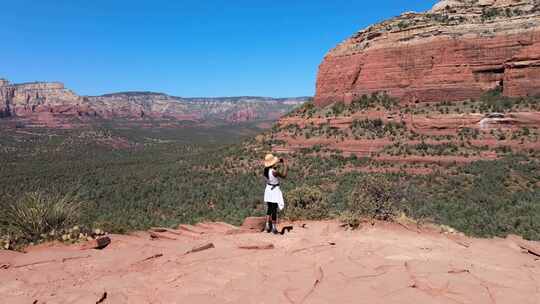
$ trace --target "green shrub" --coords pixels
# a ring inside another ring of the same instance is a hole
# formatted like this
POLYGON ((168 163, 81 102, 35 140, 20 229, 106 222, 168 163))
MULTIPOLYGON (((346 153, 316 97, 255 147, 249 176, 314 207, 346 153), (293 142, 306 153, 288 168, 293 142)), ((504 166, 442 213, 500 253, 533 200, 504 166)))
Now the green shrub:
POLYGON ((40 239, 41 235, 64 229, 76 224, 80 217, 81 205, 78 201, 68 196, 48 196, 38 192, 32 192, 25 195, 15 202, 9 203, 4 207, 4 211, 0 218, 0 224, 9 233, 13 234, 18 238, 30 241, 35 241, 40 239))
POLYGON ((414 145, 414 149, 422 153, 422 154, 431 155, 439 155, 437 156, 446 155, 453 155, 457 153, 459 149, 456 145, 452 143, 434 144, 428 144, 424 142, 414 145))
POLYGON ((339 221, 346 227, 354 230, 359 228, 361 223, 360 222, 360 216, 356 213, 353 212, 349 210, 348 210, 341 212, 338 217, 339 221))
POLYGON ((486 92, 480 99, 481 102, 480 107, 480 112, 505 112, 510 111, 513 107, 516 100, 512 98, 506 97, 502 95, 503 91, 502 87, 499 86, 495 88, 486 92))
POLYGON ((411 24, 410 23, 403 20, 401 21, 397 24, 397 27, 401 30, 408 28, 411 24))
POLYGON ((482 20, 489 20, 501 15, 502 15, 503 11, 501 10, 503 9, 497 8, 487 7, 489 8, 483 8, 481 18, 482 16, 482 20))
POLYGON ((349 107, 351 111, 356 112, 354 111, 364 110, 370 108, 375 108, 381 106, 387 110, 390 110, 394 108, 399 105, 398 99, 391 97, 385 92, 375 92, 370 95, 363 95, 353 100, 349 107))
POLYGON ((285 216, 291 220, 297 220, 301 219, 312 220, 322 219, 328 216, 329 211, 328 208, 328 202, 326 197, 318 187, 310 186, 301 186, 291 191, 287 192, 285 197, 286 205, 285 216))
POLYGON ((352 122, 350 127, 354 135, 359 136, 376 137, 381 138, 388 134, 391 135, 397 135, 403 133, 405 129, 405 124, 389 121, 385 123, 380 119, 364 119, 362 120, 356 119, 352 122))
POLYGON ((382 175, 367 175, 359 181, 355 188, 351 193, 348 200, 347 209, 356 214, 380 220, 392 220, 403 208, 405 201, 405 193, 399 183, 394 183, 388 178, 382 175))
POLYGON ((310 99, 310 100, 306 102, 293 111, 292 111, 287 115, 285 116, 292 116, 299 115, 303 117, 308 116, 306 117, 311 118, 317 111, 317 109, 314 104, 312 99, 310 99))
POLYGON ((471 138, 476 139, 479 137, 480 133, 480 131, 479 130, 466 127, 465 127, 461 129, 460 130, 458 134, 461 138, 471 138))
POLYGON ((332 105, 331 109, 334 116, 338 116, 344 112, 346 108, 346 105, 342 102, 337 102, 332 105))

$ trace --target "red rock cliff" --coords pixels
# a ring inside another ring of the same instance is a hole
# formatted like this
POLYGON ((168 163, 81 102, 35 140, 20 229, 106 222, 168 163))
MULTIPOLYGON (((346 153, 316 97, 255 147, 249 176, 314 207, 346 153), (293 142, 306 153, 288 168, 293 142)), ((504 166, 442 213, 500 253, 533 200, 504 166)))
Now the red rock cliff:
POLYGON ((540 2, 532 0, 462 0, 458 1, 440 1, 431 11, 424 13, 405 13, 400 16, 364 29, 342 43, 328 53, 319 68, 315 100, 317 106, 324 106, 337 101, 349 102, 362 95, 385 90, 389 95, 400 98, 404 102, 452 101, 478 97, 485 91, 499 86, 503 86, 503 94, 509 96, 529 96, 540 95, 540 2))

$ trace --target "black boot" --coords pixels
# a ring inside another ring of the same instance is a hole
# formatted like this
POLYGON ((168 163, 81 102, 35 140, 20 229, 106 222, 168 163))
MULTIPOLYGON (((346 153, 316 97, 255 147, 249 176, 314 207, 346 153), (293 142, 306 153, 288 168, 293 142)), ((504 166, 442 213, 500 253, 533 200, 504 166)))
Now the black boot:
POLYGON ((278 234, 279 233, 277 229, 277 225, 273 223, 272 226, 272 230, 270 231, 274 234, 278 234))
POLYGON ((272 230, 272 224, 268 221, 267 220, 265 227, 266 228, 262 231, 267 231, 265 232, 270 233, 272 230))

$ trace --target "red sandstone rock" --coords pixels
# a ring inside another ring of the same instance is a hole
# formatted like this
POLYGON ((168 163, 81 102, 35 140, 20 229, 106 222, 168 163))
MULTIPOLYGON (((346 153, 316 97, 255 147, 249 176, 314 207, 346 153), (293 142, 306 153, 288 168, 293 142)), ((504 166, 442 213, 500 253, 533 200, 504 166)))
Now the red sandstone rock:
POLYGON ((409 13, 369 27, 343 42, 327 54, 319 68, 315 101, 317 105, 324 106, 337 101, 349 102, 362 95, 385 90, 389 95, 400 98, 403 102, 450 101, 479 97, 485 91, 502 85, 504 94, 508 96, 540 95, 540 11, 533 7, 530 0, 504 1, 492 1, 491 8, 496 10, 495 16, 487 20, 480 2, 473 4, 462 3, 449 10, 436 6, 431 12, 421 14, 409 13), (511 16, 506 16, 506 8, 512 11, 511 16))
POLYGON ((241 229, 246 230, 250 230, 261 231, 264 227, 266 222, 266 218, 264 217, 247 217, 244 221, 241 227, 241 229))
POLYGON ((514 235, 509 235, 508 234, 507 239, 513 242, 519 247, 523 250, 532 255, 538 257, 540 257, 540 247, 536 242, 532 242, 524 240, 522 237, 514 235))
POLYGON ((108 237, 101 237, 87 242, 80 247, 81 250, 98 249, 103 249, 108 246, 111 242, 111 239, 108 237))
POLYGON ((184 254, 187 254, 194 253, 210 249, 215 248, 214 244, 212 243, 205 243, 207 244, 200 245, 193 248, 184 254))
POLYGON ((272 243, 268 243, 262 242, 260 243, 249 243, 243 244, 238 246, 239 249, 252 250, 265 250, 274 249, 274 245, 272 243))
MULTIPOLYGON (((200 242, 187 238, 172 242, 154 243, 145 237, 121 235, 115 236, 115 249, 96 253, 82 253, 69 248, 51 248, 13 256, 10 268, 0 270, 1 303, 82 303, 96 303, 107 292, 104 304, 147 303, 268 303, 271 295, 274 303, 358 303, 359 295, 366 303, 403 303, 405 298, 410 303, 538 303, 539 266, 534 256, 522 253, 518 247, 502 239, 480 239, 463 237, 463 244, 455 243, 436 230, 412 233, 393 223, 381 223, 355 231, 344 231, 339 221, 308 222, 309 229, 300 229, 289 237, 278 237, 257 233, 228 236, 216 234, 204 242, 215 242, 216 248, 193 255, 179 256, 179 251, 197 246, 200 242), (273 250, 256 250, 248 251, 237 248, 238 244, 262 244, 270 239, 275 246, 273 250), (329 241, 336 242, 339 246, 332 246, 329 241)), ((0 261, 4 262, 5 252, 0 251, 0 261)))
POLYGON ((188 233, 198 234, 202 234, 206 233, 206 230, 204 228, 198 227, 191 225, 184 224, 180 224, 177 229, 188 233))
POLYGON ((151 239, 163 239, 172 240, 176 240, 176 238, 168 236, 164 234, 151 231, 149 231, 151 239))

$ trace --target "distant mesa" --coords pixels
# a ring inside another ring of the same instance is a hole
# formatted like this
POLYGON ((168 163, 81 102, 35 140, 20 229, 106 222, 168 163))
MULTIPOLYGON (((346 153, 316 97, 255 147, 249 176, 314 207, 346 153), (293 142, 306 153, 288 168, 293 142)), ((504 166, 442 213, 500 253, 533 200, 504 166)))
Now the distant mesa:
POLYGON ((99 97, 104 97, 131 96, 166 96, 166 94, 162 93, 146 91, 128 91, 126 92, 120 92, 105 94, 104 94, 99 97))
POLYGON ((437 3, 430 11, 423 13, 410 12, 368 27, 338 45, 326 55, 319 69, 315 100, 316 105, 323 106, 336 102, 349 103, 365 94, 384 91, 404 102, 456 101, 479 97, 486 91, 499 86, 503 87, 503 95, 512 97, 540 95, 540 2, 532 0, 448 0, 437 3))
POLYGON ((31 126, 54 127, 73 127, 73 117, 76 124, 97 118, 104 119, 112 119, 121 118, 133 120, 162 119, 177 121, 188 121, 206 123, 237 123, 249 121, 268 121, 275 120, 309 99, 308 97, 288 98, 246 97, 200 98, 186 98, 171 96, 163 93, 144 91, 121 92, 106 94, 99 96, 80 96, 70 90, 65 88, 63 83, 57 82, 37 82, 17 84, 12 84, 6 79, 0 79, 0 118, 10 118, 25 122, 31 126))

